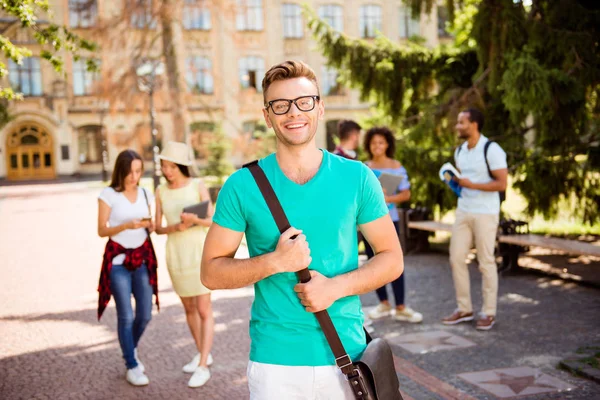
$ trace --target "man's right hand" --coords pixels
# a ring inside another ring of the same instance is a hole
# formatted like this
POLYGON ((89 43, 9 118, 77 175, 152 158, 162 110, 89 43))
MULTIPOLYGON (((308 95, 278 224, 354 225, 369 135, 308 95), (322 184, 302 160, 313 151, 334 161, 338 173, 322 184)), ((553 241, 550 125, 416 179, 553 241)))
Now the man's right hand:
POLYGON ((273 261, 277 272, 296 272, 308 267, 312 261, 309 246, 305 235, 303 235, 301 230, 291 227, 280 236, 277 246, 273 254, 275 259, 273 261), (291 238, 297 236, 293 239, 291 238))

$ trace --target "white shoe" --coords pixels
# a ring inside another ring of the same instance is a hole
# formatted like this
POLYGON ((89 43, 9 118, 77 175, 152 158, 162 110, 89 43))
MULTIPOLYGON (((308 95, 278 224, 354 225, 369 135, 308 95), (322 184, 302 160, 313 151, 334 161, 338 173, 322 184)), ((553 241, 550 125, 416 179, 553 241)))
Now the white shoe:
POLYGON ((188 382, 188 387, 195 388, 203 386, 211 377, 210 370, 206 367, 198 366, 188 382))
MULTIPOLYGON (((199 365, 201 355, 199 352, 192 360, 192 361, 187 364, 183 367, 183 372, 186 373, 194 373, 199 365)), ((213 358, 210 352, 207 361, 207 366, 211 366, 213 363, 213 358)))
POLYGON ((423 319, 423 315, 420 313, 415 311, 408 307, 406 307, 401 311, 397 309, 395 311, 394 319, 400 321, 404 321, 412 323, 420 323, 423 319))
POLYGON ((138 348, 134 349, 134 357, 137 363, 139 368, 140 368, 142 373, 146 372, 145 371, 145 367, 141 361, 140 361, 138 357, 137 349, 138 348))
POLYGON ((392 308, 389 304, 381 303, 380 304, 368 313, 369 318, 372 320, 380 319, 388 316, 391 315, 392 308))
POLYGON ((142 371, 138 365, 137 367, 130 369, 127 370, 126 376, 126 380, 131 384, 135 386, 142 386, 147 385, 149 384, 149 380, 147 376, 142 371))

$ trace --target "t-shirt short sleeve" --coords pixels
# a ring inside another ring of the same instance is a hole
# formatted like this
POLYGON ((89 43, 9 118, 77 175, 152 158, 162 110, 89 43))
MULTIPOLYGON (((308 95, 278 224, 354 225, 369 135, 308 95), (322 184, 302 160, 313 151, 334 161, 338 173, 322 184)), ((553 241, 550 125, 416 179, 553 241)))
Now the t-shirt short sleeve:
POLYGON ((225 182, 218 195, 213 218, 213 222, 225 228, 240 232, 245 232, 247 224, 240 196, 242 190, 243 178, 241 174, 245 171, 241 170, 235 173, 225 182))
POLYGON ((487 156, 489 166, 491 170, 506 169, 507 167, 506 154, 504 150, 498 144, 494 142, 489 146, 487 156))
POLYGON ((117 193, 114 189, 110 187, 105 187, 102 191, 98 197, 101 200, 107 204, 108 206, 112 208, 114 203, 115 197, 117 193))
POLYGON ((388 207, 385 202, 383 191, 379 181, 373 172, 367 166, 363 165, 361 171, 362 189, 359 195, 358 200, 357 224, 360 225, 371 222, 389 213, 388 207))

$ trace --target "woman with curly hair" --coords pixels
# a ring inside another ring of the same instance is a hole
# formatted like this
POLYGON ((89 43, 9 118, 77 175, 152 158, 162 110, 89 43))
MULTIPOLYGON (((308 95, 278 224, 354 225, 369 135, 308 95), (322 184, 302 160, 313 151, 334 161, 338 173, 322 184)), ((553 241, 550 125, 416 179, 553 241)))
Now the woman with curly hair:
MULTIPOLYGON (((366 163, 378 177, 383 173, 398 175, 404 177, 395 193, 386 193, 384 189, 385 200, 388 206, 391 218, 395 222, 398 235, 398 217, 397 205, 410 200, 410 184, 406 169, 394 158, 395 152, 395 139, 391 130, 386 127, 374 127, 367 131, 364 141, 364 148, 370 158, 366 163)), ((395 301, 395 308, 394 313, 389 302, 386 286, 379 288, 376 292, 381 303, 367 315, 371 319, 378 319, 393 315, 394 320, 418 323, 423 319, 422 314, 410 308, 405 305, 405 282, 404 273, 398 278, 391 283, 395 301)), ((369 259, 374 256, 373 248, 365 241, 365 251, 369 259)))

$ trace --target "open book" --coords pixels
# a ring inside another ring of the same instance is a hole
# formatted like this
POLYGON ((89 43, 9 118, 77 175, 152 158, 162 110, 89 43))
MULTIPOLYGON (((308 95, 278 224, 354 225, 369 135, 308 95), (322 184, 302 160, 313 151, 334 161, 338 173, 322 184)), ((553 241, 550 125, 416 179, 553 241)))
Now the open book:
POLYGON ((447 162, 448 163, 443 164, 439 171, 439 175, 441 180, 445 182, 453 191, 458 197, 461 197, 461 193, 462 187, 458 185, 458 183, 452 178, 461 178, 461 175, 455 167, 451 163, 447 162))

